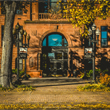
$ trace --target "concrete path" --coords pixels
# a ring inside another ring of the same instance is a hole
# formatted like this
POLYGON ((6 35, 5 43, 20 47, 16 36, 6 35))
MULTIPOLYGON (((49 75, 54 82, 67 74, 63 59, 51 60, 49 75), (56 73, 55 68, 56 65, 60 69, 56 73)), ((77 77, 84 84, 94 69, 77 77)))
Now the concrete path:
POLYGON ((31 91, 13 92, 0 92, 0 104, 8 104, 19 103, 23 102, 33 104, 33 103, 38 104, 36 103, 49 104, 65 104, 67 103, 72 104, 87 103, 91 104, 102 103, 110 104, 110 92, 81 92, 77 90, 77 86, 83 85, 81 86, 83 86, 91 81, 87 80, 83 80, 79 78, 75 78, 59 77, 57 78, 51 77, 49 78, 31 78, 28 80, 23 80, 22 83, 26 85, 31 85, 36 87, 36 91, 31 91))

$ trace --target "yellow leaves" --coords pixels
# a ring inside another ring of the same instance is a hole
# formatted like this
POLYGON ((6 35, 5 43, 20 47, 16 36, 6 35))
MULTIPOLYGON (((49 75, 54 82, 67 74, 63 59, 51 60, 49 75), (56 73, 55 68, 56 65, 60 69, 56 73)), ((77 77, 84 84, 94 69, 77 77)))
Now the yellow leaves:
POLYGON ((107 3, 109 2, 106 0, 106 4, 107 3))
POLYGON ((80 91, 94 91, 92 92, 99 91, 110 91, 110 87, 107 87, 101 84, 90 84, 86 85, 84 87, 82 86, 78 86, 77 89, 80 91))
POLYGON ((103 13, 100 14, 103 16, 103 13))
POLYGON ((74 101, 77 102, 77 100, 74 101))
POLYGON ((110 109, 110 105, 98 103, 93 105, 92 104, 88 104, 80 103, 82 104, 77 104, 72 106, 72 105, 69 104, 65 105, 67 104, 63 105, 51 105, 53 106, 49 105, 45 105, 47 106, 40 104, 36 105, 38 104, 17 104, 13 105, 15 104, 8 105, 0 104, 0 109, 19 109, 17 110, 22 109, 29 109, 42 108, 48 108, 46 107, 51 108, 49 107, 54 108, 59 108, 57 109, 62 108, 68 108, 66 107, 75 109, 76 107, 79 108, 89 108, 87 109, 93 108, 91 109, 100 108, 106 108, 110 109))
POLYGON ((81 2, 84 2, 84 0, 81 0, 81 2))
POLYGON ((67 7, 64 6, 63 8, 65 9, 67 7))

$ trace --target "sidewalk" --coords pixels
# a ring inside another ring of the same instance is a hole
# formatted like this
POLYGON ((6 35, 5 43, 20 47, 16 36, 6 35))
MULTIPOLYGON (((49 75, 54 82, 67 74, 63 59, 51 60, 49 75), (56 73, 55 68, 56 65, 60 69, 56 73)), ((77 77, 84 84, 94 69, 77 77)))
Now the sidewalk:
POLYGON ((13 92, 0 92, 0 104, 14 104, 12 103, 18 104, 22 102, 28 103, 31 104, 65 104, 69 103, 70 104, 78 104, 82 103, 91 104, 103 103, 110 104, 110 92, 81 92, 77 90, 77 86, 83 85, 81 86, 83 86, 89 82, 91 81, 87 80, 83 80, 79 78, 73 78, 61 77, 55 78, 52 77, 48 78, 31 78, 28 80, 23 80, 22 83, 26 85, 31 85, 36 87, 36 91, 31 91, 13 92))

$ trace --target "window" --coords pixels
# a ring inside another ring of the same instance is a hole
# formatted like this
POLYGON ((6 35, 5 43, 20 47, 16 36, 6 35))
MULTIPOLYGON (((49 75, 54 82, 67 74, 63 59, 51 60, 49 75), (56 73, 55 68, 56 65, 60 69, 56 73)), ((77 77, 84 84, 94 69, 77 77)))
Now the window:
POLYGON ((2 25, 1 28, 1 48, 3 44, 3 40, 4 32, 4 25, 2 25))
POLYGON ((39 2, 39 13, 48 13, 48 2, 49 4, 48 0, 42 0, 42 2, 39 2))
POLYGON ((22 14, 22 10, 17 9, 16 12, 16 14, 22 14))
POLYGON ((23 68, 23 60, 21 59, 19 59, 19 70, 22 70, 23 68))
MULTIPOLYGON (((1 3, 2 9, 1 10, 1 14, 5 14, 5 10, 6 11, 4 6, 2 1, 1 3)), ((22 10, 21 9, 17 9, 16 12, 16 14, 22 14, 22 10)))
POLYGON ((57 7, 57 4, 56 3, 60 0, 50 0, 50 9, 51 7, 52 11, 56 12, 59 11, 60 7, 60 3, 57 7))
POLYGON ((45 46, 46 46, 46 37, 43 41, 42 45, 45 46))
MULTIPOLYGON (((21 59, 19 59, 19 70, 22 70, 23 68, 23 60, 21 59)), ((15 60, 15 68, 17 68, 17 57, 15 60)))
POLYGON ((31 56, 29 59, 29 66, 30 68, 33 67, 33 58, 31 56))
POLYGON ((1 6, 2 10, 1 8, 1 14, 5 14, 5 7, 3 5, 3 1, 1 2, 1 6))
POLYGON ((85 70, 91 70, 92 68, 92 59, 85 59, 84 63, 85 67, 85 70))
POLYGON ((67 40, 64 38, 64 46, 68 46, 67 40))
POLYGON ((51 46, 62 46, 62 36, 58 34, 52 34, 48 36, 48 45, 51 46))
POLYGON ((62 53, 55 53, 55 59, 62 59, 62 53))
MULTIPOLYGON (((42 2, 39 2, 39 13, 48 13, 48 9, 51 9, 56 12, 59 11, 60 7, 60 4, 59 4, 58 8, 56 3, 60 0, 42 0, 42 2)), ((62 3, 67 2, 67 0, 62 0, 62 3)), ((61 9, 62 9, 62 8, 61 7, 61 9)))
POLYGON ((68 46, 67 40, 64 38, 65 37, 59 34, 54 33, 56 34, 51 34, 49 35, 45 38, 44 39, 42 43, 42 46, 46 47, 47 46, 51 46, 49 47, 54 46, 68 46))
POLYGON ((48 53, 48 57, 51 59, 55 59, 55 54, 53 53, 48 53))
POLYGON ((107 47, 108 43, 107 45, 107 26, 101 26, 101 47, 107 47))

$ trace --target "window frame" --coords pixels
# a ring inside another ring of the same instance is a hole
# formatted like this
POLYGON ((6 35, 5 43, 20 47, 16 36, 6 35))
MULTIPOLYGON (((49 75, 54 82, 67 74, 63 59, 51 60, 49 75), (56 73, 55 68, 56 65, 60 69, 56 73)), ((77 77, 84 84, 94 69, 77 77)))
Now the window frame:
POLYGON ((103 48, 107 48, 108 46, 108 26, 101 26, 101 47, 103 48), (107 32, 107 38, 102 38, 102 27, 107 27, 107 30, 103 32, 107 32), (102 46, 102 39, 107 39, 107 46, 102 46))
POLYGON ((19 70, 24 70, 23 69, 23 63, 23 59, 20 59, 19 60, 19 70), (21 65, 22 69, 20 69, 20 65, 21 65), (20 60, 22 61, 22 63, 20 63, 20 60))
POLYGON ((21 11, 22 11, 21 13, 16 13, 14 14, 17 15, 23 15, 23 12, 22 10, 17 9, 16 11, 17 12, 17 10, 21 11))
MULTIPOLYGON (((47 13, 49 13, 48 9, 51 8, 51 3, 58 3, 56 2, 51 2, 51 0, 47 0, 46 3, 47 1, 47 13)), ((67 3, 67 0, 64 1, 62 0, 60 4, 62 11, 61 9, 61 14, 63 10, 62 7, 62 3, 67 3)), ((40 12, 40 11, 37 13, 46 13, 44 12, 40 12)), ((41 1, 41 3, 42 3, 42 2, 41 1)), ((43 1, 43 3, 44 3, 44 2, 43 1)), ((40 4, 40 3, 39 2, 39 4, 40 4)))

